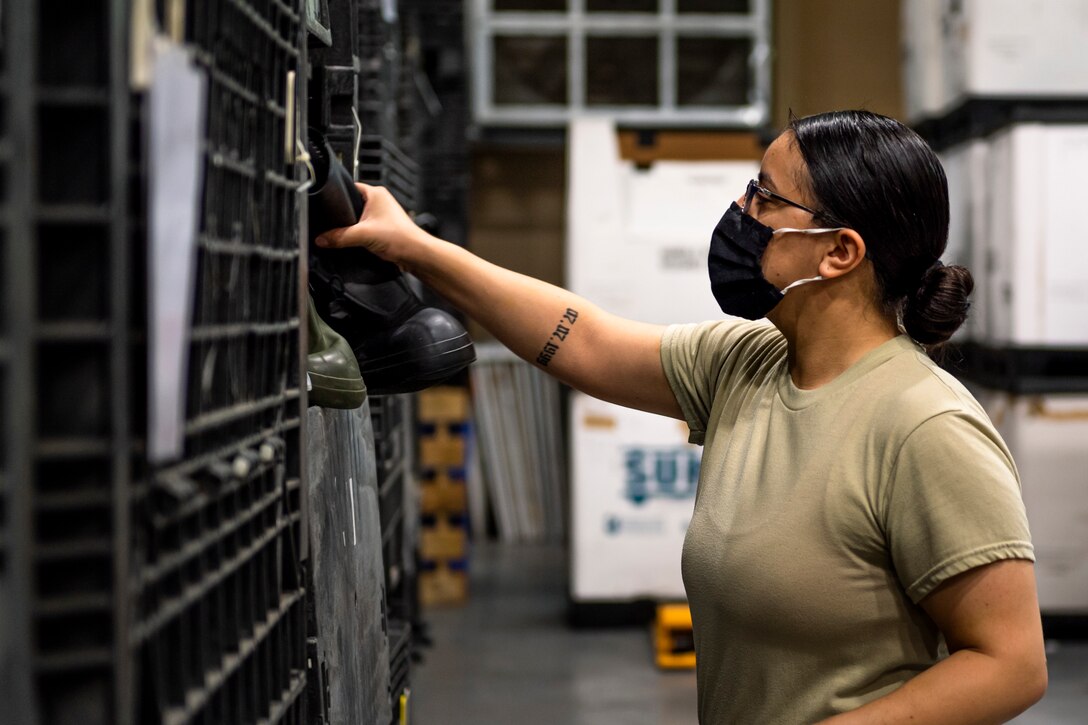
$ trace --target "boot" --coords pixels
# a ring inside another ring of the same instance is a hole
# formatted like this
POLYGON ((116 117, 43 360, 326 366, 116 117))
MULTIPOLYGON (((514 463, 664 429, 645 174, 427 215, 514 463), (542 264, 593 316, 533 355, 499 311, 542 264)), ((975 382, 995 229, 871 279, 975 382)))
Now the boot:
POLYGON ((361 376, 355 356, 346 340, 326 325, 318 315, 312 297, 308 301, 308 327, 309 341, 307 363, 307 371, 311 386, 308 398, 311 404, 326 408, 355 409, 362 405, 367 395, 367 389, 361 376))
POLYGON ((361 372, 371 395, 416 392, 451 377, 476 359, 472 342, 462 325, 450 313, 424 305, 413 292, 398 267, 361 248, 321 249, 311 241, 327 230, 354 224, 362 214, 363 201, 349 173, 335 158, 325 138, 311 128, 308 145, 316 177, 309 198, 310 285, 319 315, 338 333, 346 338, 357 358, 361 372))

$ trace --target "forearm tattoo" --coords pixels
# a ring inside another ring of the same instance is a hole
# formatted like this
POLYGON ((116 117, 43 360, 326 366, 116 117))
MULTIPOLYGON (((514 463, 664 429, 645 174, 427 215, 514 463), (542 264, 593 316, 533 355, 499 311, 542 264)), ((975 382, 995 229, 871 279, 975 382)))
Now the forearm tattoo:
POLYGON ((538 355, 536 359, 536 363, 543 367, 547 367, 550 362, 559 349, 561 343, 565 341, 578 317, 578 312, 571 308, 567 308, 561 320, 549 337, 547 342, 542 350, 538 355))

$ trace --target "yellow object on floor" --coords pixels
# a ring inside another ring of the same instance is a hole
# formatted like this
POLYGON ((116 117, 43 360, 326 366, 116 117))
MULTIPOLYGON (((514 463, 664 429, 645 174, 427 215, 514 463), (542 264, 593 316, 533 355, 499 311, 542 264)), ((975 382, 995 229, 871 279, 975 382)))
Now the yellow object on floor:
POLYGON ((656 664, 660 669, 695 669, 696 659, 690 610, 688 604, 660 604, 657 608, 657 613, 654 626, 654 641, 656 664))

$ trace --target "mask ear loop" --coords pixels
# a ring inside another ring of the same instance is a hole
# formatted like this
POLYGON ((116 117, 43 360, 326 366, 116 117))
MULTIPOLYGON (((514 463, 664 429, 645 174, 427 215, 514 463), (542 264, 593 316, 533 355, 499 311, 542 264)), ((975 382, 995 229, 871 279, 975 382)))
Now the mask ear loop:
POLYGON ((808 229, 786 228, 781 228, 773 230, 772 234, 790 233, 813 234, 819 234, 840 231, 848 228, 846 227, 837 227, 835 228, 822 228, 808 229))
POLYGON ((788 285, 779 292, 783 295, 790 290, 796 287, 813 282, 822 281, 826 279, 821 275, 819 275, 814 277, 801 279, 794 282, 788 285))
MULTIPOLYGON (((788 233, 815 234, 826 233, 844 230, 848 227, 837 227, 835 228, 798 229, 794 228, 782 228, 773 230, 772 234, 788 233)), ((826 279, 821 274, 817 276, 798 280, 788 285, 779 292, 783 295, 790 290, 801 285, 813 282, 822 281, 826 279)))

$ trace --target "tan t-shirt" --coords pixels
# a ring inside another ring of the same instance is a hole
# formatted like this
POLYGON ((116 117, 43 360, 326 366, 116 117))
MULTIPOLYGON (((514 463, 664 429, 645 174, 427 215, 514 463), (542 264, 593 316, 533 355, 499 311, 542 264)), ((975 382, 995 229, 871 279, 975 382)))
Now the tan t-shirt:
POLYGON ((810 723, 885 695, 937 661, 944 649, 940 634, 917 603, 943 581, 968 569, 1008 558, 1034 559, 1018 477, 1008 450, 973 397, 904 335, 879 346, 829 384, 814 390, 799 390, 788 375, 784 337, 767 324, 725 321, 668 327, 661 350, 665 373, 691 429, 691 442, 705 444, 695 509, 683 548, 682 570, 694 622, 700 721, 703 725, 727 723, 810 723))

